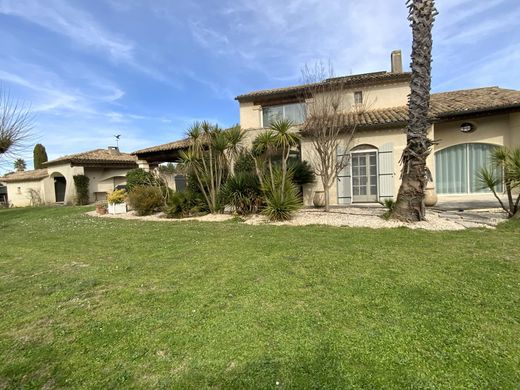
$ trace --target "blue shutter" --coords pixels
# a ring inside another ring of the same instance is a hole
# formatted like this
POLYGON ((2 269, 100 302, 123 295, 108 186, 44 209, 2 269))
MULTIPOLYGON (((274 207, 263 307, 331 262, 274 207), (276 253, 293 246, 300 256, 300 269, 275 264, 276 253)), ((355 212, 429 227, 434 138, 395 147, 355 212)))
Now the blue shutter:
MULTIPOLYGON (((343 205, 352 203, 351 186, 351 174, 350 163, 340 171, 338 175, 337 190, 338 201, 338 205, 343 205)), ((337 151, 338 159, 349 153, 343 148, 338 146, 337 151)))
POLYGON ((386 199, 394 199, 394 177, 393 150, 394 148, 392 143, 388 143, 383 145, 379 149, 378 156, 379 160, 378 163, 379 167, 379 200, 383 201, 386 199))

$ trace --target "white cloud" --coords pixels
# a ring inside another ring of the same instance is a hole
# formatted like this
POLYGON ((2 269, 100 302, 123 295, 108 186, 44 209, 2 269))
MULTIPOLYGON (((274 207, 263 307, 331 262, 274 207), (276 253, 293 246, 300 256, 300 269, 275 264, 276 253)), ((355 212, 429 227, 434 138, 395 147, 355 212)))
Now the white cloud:
POLYGON ((131 61, 133 57, 134 46, 132 42, 123 39, 108 31, 101 26, 87 13, 77 8, 70 7, 70 2, 59 0, 48 0, 44 2, 25 0, 2 0, 0 3, 0 13, 16 16, 22 18, 39 25, 49 30, 66 36, 74 41, 103 51, 116 60, 131 61))

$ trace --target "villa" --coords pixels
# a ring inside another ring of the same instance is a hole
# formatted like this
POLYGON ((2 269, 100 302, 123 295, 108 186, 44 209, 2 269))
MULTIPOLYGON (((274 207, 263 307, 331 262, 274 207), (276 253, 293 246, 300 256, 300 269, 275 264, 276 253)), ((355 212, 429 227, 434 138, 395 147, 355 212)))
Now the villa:
POLYGON ((19 171, 0 177, 0 183, 4 183, 7 188, 7 198, 10 205, 17 207, 44 204, 73 204, 76 194, 73 176, 78 175, 85 175, 90 178, 89 187, 89 201, 104 200, 107 194, 113 191, 115 187, 126 183, 126 173, 131 169, 137 168, 136 157, 130 154, 121 152, 117 147, 110 147, 106 149, 98 149, 90 151, 66 156, 44 163, 45 168, 27 171, 19 171))

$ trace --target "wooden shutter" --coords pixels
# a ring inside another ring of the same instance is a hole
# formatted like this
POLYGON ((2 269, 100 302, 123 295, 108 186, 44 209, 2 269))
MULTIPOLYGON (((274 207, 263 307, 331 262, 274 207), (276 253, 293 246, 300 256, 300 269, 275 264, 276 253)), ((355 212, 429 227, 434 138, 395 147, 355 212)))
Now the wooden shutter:
MULTIPOLYGON (((350 163, 340 171, 338 175, 337 190, 338 201, 338 205, 343 205, 352 203, 351 186, 351 169, 350 163)), ((348 154, 347 150, 341 147, 337 147, 337 156, 340 158, 348 154)))
POLYGON ((394 175, 393 150, 394 148, 392 143, 388 143, 383 145, 379 149, 378 157, 379 180, 379 200, 383 201, 386 199, 394 199, 394 175))

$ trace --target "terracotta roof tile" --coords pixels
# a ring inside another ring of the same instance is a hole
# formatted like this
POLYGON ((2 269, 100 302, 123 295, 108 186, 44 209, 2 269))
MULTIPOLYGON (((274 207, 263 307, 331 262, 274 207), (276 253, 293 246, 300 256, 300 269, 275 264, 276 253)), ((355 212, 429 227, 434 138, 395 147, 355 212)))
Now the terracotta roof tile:
POLYGON ((118 165, 127 163, 130 165, 136 163, 137 157, 130 154, 107 149, 95 149, 95 150, 74 154, 64 156, 44 163, 44 165, 48 166, 63 163, 87 164, 87 163, 103 164, 112 165, 110 164, 118 165))
POLYGON ((5 183, 12 182, 33 181, 40 180, 44 178, 48 177, 47 169, 36 169, 38 170, 20 171, 11 173, 4 176, 0 177, 0 182, 7 182, 5 183))
POLYGON ((156 152, 167 151, 172 151, 186 148, 191 145, 191 141, 187 138, 180 140, 163 144, 142 149, 133 152, 133 154, 143 154, 156 152))
POLYGON ((288 87, 260 90, 237 96, 235 99, 241 101, 250 101, 262 98, 269 98, 294 94, 302 94, 306 89, 318 87, 321 85, 332 85, 337 84, 343 87, 351 87, 365 85, 371 85, 380 83, 391 82, 409 81, 410 77, 410 72, 394 73, 382 71, 383 72, 377 72, 347 76, 332 78, 316 83, 302 84, 288 87))
MULTIPOLYGON (((437 122, 461 115, 465 115, 504 109, 520 109, 520 91, 499 88, 497 87, 482 88, 431 94, 430 113, 431 122, 437 122)), ((359 127, 379 127, 406 126, 408 119, 408 109, 406 105, 398 107, 370 110, 360 113, 357 122, 359 127)), ((355 113, 347 113, 339 117, 340 122, 346 127, 351 126, 356 122, 355 113)))

